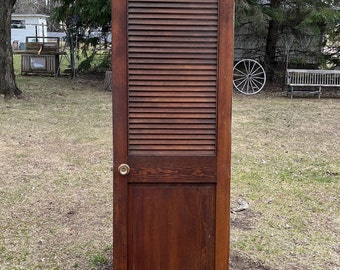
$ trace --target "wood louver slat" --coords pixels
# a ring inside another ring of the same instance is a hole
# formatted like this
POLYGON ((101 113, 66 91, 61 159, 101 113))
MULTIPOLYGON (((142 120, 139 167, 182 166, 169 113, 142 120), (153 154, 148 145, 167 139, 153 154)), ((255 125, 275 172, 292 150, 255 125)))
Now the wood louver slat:
POLYGON ((216 151, 216 112, 217 50, 218 0, 128 0, 128 73, 129 103, 128 148, 130 155, 166 155, 170 156, 183 155, 191 156, 200 155, 214 155, 216 151))

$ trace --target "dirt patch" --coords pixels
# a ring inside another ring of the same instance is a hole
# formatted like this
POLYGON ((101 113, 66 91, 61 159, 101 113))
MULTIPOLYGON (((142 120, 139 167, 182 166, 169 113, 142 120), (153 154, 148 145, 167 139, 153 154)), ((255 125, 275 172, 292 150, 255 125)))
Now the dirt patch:
POLYGON ((262 213, 253 211, 250 209, 248 209, 243 211, 235 213, 231 213, 231 215, 230 222, 232 227, 243 230, 250 230, 254 228, 253 225, 256 219, 262 215, 260 214, 262 213))
POLYGON ((230 255, 229 266, 229 270, 269 270, 271 269, 267 268, 260 263, 261 262, 256 262, 248 258, 246 258, 240 254, 237 253, 232 251, 230 255))
MULTIPOLYGON (((248 208, 242 211, 235 212, 231 212, 230 223, 232 228, 247 231, 254 229, 254 225, 257 219, 263 215, 259 212, 254 211, 248 208)), ((229 260, 229 270, 269 270, 269 268, 264 267, 262 263, 253 260, 243 255, 236 251, 231 250, 229 260)))

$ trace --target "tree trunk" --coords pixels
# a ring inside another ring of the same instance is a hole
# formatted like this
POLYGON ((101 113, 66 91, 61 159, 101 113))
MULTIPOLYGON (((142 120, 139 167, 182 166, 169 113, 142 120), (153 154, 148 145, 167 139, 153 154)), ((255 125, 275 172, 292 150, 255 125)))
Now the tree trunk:
MULTIPOLYGON (((279 24, 276 20, 272 18, 269 22, 268 27, 266 42, 265 57, 265 61, 267 77, 268 81, 273 81, 274 76, 274 72, 276 55, 277 44, 279 36, 279 24)), ((281 1, 279 0, 271 0, 270 3, 271 8, 275 9, 279 8, 281 1)))
POLYGON ((0 6, 0 61, 0 94, 4 94, 6 101, 14 96, 21 97, 22 93, 18 88, 16 84, 13 63, 13 55, 11 43, 11 16, 13 9, 16 0, 3 0, 0 6))

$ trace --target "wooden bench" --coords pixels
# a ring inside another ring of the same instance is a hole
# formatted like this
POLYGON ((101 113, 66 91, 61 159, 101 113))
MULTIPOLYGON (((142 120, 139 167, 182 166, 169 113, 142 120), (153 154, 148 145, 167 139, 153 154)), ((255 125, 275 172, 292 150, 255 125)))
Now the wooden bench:
POLYGON ((286 78, 286 82, 288 89, 287 96, 290 92, 291 98, 293 98, 294 94, 300 92, 313 94, 317 94, 320 99, 322 87, 340 87, 340 70, 318 70, 296 69, 287 69, 286 78), (317 90, 312 90, 308 87, 312 87, 317 90), (298 86, 299 90, 295 90, 298 86))
POLYGON ((26 49, 23 51, 19 51, 15 53, 21 54, 21 74, 54 74, 56 77, 57 75, 60 62, 59 56, 65 53, 60 50, 60 37, 43 37, 28 36, 26 39, 26 49))
POLYGON ((55 54, 59 53, 59 44, 55 42, 30 42, 26 43, 26 53, 28 53, 30 52, 34 54, 55 54))

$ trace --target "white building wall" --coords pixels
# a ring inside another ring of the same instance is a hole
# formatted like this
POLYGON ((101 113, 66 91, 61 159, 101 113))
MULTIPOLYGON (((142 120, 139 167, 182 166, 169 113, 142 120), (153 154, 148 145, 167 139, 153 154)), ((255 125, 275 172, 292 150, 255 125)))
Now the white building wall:
MULTIPOLYGON (((15 21, 19 21, 24 22, 24 27, 22 28, 15 28, 15 26, 11 28, 11 43, 14 44, 14 42, 25 43, 26 41, 26 37, 28 36, 32 36, 47 37, 47 20, 48 16, 40 14, 12 14, 12 22, 15 21)), ((22 25, 19 26, 22 27, 22 25)))

